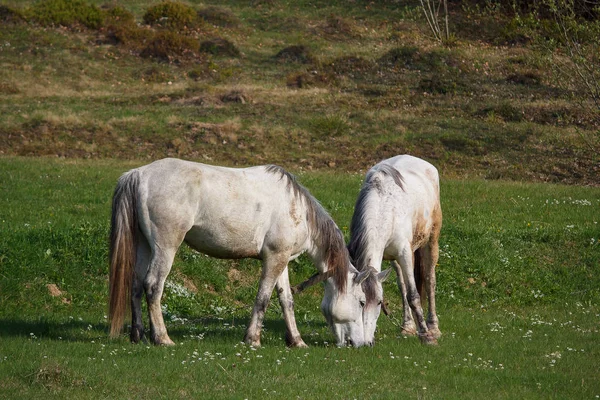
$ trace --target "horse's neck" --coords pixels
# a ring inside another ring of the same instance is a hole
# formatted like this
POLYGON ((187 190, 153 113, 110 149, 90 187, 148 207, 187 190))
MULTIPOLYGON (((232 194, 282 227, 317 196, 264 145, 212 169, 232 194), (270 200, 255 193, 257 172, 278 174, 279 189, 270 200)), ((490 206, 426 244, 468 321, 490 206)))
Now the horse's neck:
POLYGON ((364 199, 362 206, 361 217, 355 229, 354 235, 359 235, 352 240, 356 240, 353 257, 356 258, 357 268, 373 267, 379 272, 381 269, 381 262, 387 241, 391 234, 394 210, 389 198, 382 197, 375 193, 372 193, 364 199))

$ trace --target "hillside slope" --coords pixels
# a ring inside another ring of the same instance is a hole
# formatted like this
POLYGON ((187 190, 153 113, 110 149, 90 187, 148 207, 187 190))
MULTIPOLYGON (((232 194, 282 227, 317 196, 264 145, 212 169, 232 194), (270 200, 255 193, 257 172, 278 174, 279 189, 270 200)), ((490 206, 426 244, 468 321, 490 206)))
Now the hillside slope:
MULTIPOLYGON (((600 185, 598 110, 587 88, 579 83, 574 67, 549 16, 534 10, 512 11, 492 2, 482 9, 461 1, 450 3, 450 40, 441 43, 433 39, 417 1, 342 2, 273 0, 169 3, 122 1, 118 7, 99 1, 72 1, 70 14, 58 13, 63 0, 5 2, 0 7, 0 70, 0 154, 86 158, 152 159, 173 156, 232 166, 274 162, 294 170, 333 169, 358 172, 393 154, 410 153, 433 161, 446 176, 557 182, 590 185, 600 185)), ((577 33, 585 50, 598 49, 598 20, 580 22, 577 33)), ((597 56, 588 60, 600 71, 597 56)))

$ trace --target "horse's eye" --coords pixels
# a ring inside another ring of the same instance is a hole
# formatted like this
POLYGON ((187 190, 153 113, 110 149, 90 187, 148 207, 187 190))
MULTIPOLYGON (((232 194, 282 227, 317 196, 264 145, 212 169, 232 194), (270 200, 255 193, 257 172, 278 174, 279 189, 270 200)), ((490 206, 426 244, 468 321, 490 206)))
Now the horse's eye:
POLYGON ((381 300, 380 302, 379 300, 378 305, 381 306, 383 302, 381 300))
POLYGON ((363 308, 364 308, 365 304, 365 301, 362 301, 361 299, 360 303, 360 307, 363 308))

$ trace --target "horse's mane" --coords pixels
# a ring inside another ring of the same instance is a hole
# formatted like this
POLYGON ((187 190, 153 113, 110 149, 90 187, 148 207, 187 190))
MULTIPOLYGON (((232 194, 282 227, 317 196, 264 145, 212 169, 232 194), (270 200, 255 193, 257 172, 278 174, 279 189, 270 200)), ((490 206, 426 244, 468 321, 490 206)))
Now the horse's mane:
POLYGON ((279 166, 273 165, 269 165, 265 167, 267 172, 280 175, 282 179, 286 179, 288 189, 293 192, 295 197, 304 200, 307 208, 307 220, 313 241, 320 244, 321 247, 325 252, 328 269, 332 271, 334 280, 339 291, 344 292, 346 287, 349 261, 349 256, 342 233, 331 217, 318 201, 310 193, 307 189, 297 182, 296 177, 279 166))
MULTIPOLYGON (((380 164, 368 172, 359 194, 352 219, 350 229, 351 238, 348 247, 349 252, 352 262, 359 271, 369 268, 369 260, 365 260, 368 236, 368 232, 365 226, 366 218, 367 202, 369 195, 374 191, 382 195, 384 190, 382 186, 381 175, 388 176, 393 179, 394 183, 404 190, 403 182, 403 178, 400 172, 392 166, 388 164, 380 164)), ((363 282, 362 287, 368 303, 376 300, 377 282, 377 278, 375 274, 372 274, 363 282)))
POLYGON ((368 198, 371 193, 375 192, 381 195, 384 193, 382 178, 389 177, 404 191, 404 185, 403 178, 400 172, 392 166, 388 164, 379 164, 368 172, 366 176, 355 205, 355 210, 351 221, 350 230, 350 241, 348 245, 350 256, 356 268, 361 271, 367 268, 369 260, 365 260, 365 249, 367 248, 368 232, 366 228, 366 216, 368 205, 368 198))

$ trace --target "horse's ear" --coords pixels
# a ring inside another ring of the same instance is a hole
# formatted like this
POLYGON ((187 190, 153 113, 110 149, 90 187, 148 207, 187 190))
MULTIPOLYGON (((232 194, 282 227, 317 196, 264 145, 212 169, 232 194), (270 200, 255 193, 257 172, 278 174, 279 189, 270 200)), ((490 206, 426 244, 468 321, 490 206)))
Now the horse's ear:
POLYGON ((367 270, 357 273, 353 280, 354 284, 358 285, 362 284, 362 282, 368 278, 371 272, 370 270, 367 270))
POLYGON ((379 282, 383 283, 389 276, 391 271, 391 268, 388 268, 388 269, 381 272, 377 274, 377 278, 379 282))

